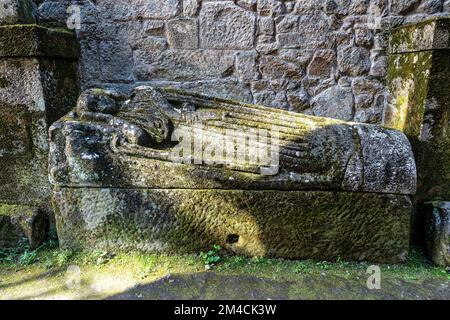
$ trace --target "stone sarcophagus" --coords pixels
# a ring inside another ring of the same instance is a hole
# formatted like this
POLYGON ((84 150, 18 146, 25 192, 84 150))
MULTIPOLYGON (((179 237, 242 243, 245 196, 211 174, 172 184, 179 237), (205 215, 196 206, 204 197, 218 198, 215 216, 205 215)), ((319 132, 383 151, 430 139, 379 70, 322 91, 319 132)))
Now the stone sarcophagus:
POLYGON ((170 252, 197 252, 218 244, 239 254, 267 257, 365 260, 397 263, 405 258, 409 248, 411 205, 410 195, 416 192, 416 168, 410 145, 402 132, 375 126, 302 115, 255 105, 244 104, 168 89, 137 87, 131 96, 125 97, 109 91, 91 89, 82 94, 75 110, 52 125, 50 132, 50 180, 54 187, 54 205, 60 242, 64 247, 143 250, 170 252))

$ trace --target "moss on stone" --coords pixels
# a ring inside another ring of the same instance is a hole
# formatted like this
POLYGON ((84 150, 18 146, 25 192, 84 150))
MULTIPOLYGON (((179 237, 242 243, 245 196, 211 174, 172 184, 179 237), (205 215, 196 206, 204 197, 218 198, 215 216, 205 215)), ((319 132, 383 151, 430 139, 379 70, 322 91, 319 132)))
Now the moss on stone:
POLYGON ((390 55, 389 66, 387 76, 389 86, 393 97, 393 101, 386 115, 385 125, 392 128, 402 131, 410 137, 416 137, 420 135, 424 116, 426 100, 428 98, 430 74, 432 66, 433 56, 433 52, 420 52, 397 55, 390 55))
POLYGON ((0 203, 0 216, 6 216, 11 217, 24 214, 30 217, 32 217, 33 213, 33 210, 28 206, 14 204, 10 204, 0 203))
POLYGON ((419 51, 450 48, 450 38, 448 31, 450 28, 450 18, 446 17, 438 17, 430 19, 421 22, 408 24, 394 29, 391 31, 390 44, 390 52, 395 54, 396 53, 419 52, 419 51))
POLYGON ((78 59, 79 53, 79 48, 76 39, 75 33, 62 28, 50 28, 33 24, 28 25, 14 25, 0 26, 0 57, 27 57, 31 56, 64 58, 71 59, 78 59))
POLYGON ((393 99, 391 106, 387 110, 385 120, 387 126, 403 131, 409 138, 412 144, 416 158, 418 173, 418 189, 417 200, 450 199, 450 136, 448 127, 450 118, 450 50, 428 50, 430 51, 404 53, 391 55, 387 79, 393 99))

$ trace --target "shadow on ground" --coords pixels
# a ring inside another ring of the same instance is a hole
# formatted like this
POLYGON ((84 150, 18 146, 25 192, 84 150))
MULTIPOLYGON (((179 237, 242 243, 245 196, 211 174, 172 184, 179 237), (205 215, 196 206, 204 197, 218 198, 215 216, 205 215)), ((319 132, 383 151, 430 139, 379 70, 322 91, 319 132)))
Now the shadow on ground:
POLYGON ((368 290, 364 279, 350 279, 334 276, 318 276, 306 275, 295 281, 279 281, 249 276, 220 275, 212 272, 205 273, 172 275, 152 283, 144 285, 139 285, 122 293, 106 298, 116 300, 152 300, 156 299, 163 300, 188 300, 193 299, 202 300, 206 299, 241 300, 253 299, 262 300, 311 299, 386 299, 390 300, 401 299, 450 299, 449 281, 436 279, 428 279, 421 281, 408 281, 395 279, 383 280, 381 290, 368 290))

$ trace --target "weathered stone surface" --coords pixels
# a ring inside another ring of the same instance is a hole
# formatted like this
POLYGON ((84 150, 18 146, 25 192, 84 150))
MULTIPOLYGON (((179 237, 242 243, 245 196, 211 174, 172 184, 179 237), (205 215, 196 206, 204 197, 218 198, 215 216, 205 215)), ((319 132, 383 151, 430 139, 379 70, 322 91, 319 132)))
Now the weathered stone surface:
POLYGON ((406 13, 409 11, 421 2, 421 0, 393 0, 395 1, 390 1, 390 12, 396 14, 401 14, 406 13))
POLYGON ((75 34, 68 30, 49 28, 36 25, 9 25, 7 26, 0 26, 0 57, 15 57, 32 56, 58 58, 77 59, 79 55, 79 50, 75 34))
POLYGON ((0 26, 0 36, 4 41, 0 42, 0 187, 0 202, 12 204, 27 205, 38 208, 49 208, 49 201, 51 190, 48 178, 48 128, 50 124, 69 111, 75 104, 79 94, 78 90, 77 67, 75 57, 76 51, 75 35, 70 32, 31 25, 0 26), (53 42, 58 40, 62 42, 53 42))
MULTIPOLYGON (((417 197, 418 201, 443 200, 450 199, 450 173, 449 156, 450 137, 448 133, 449 123, 450 61, 450 49, 442 49, 440 45, 435 49, 434 45, 423 47, 421 42, 412 37, 397 38, 405 32, 400 29, 393 34, 392 43, 396 43, 400 47, 404 47, 408 52, 390 55, 390 66, 388 72, 388 84, 390 88, 392 99, 385 110, 384 123, 388 126, 404 131, 412 141, 418 166, 418 172, 419 188, 417 197), (420 50, 414 53, 414 47, 405 47, 403 44, 417 43, 420 50), (429 48, 425 52, 420 48, 429 48)), ((433 21, 418 25, 418 32, 411 33, 421 39, 424 34, 421 30, 427 26, 431 27, 431 33, 426 34, 431 39, 442 39, 443 30, 435 27, 437 23, 444 25, 448 20, 433 21)), ((404 30, 411 31, 412 26, 407 26, 404 30)))
POLYGON ((183 14, 186 16, 195 16, 198 12, 200 5, 200 0, 183 0, 183 14))
POLYGON ((196 49, 198 46, 199 38, 198 40, 197 22, 196 20, 183 18, 184 19, 180 19, 170 20, 167 24, 167 39, 169 44, 171 48, 180 49, 196 49))
POLYGON ((345 47, 338 50, 338 65, 339 69, 343 74, 353 76, 359 76, 369 71, 371 66, 370 58, 370 54, 368 50, 364 48, 360 47, 345 47))
POLYGON ((277 35, 277 40, 282 48, 306 48, 310 49, 325 48, 333 48, 335 44, 335 37, 333 33, 333 27, 329 17, 322 12, 318 11, 313 11, 297 17, 289 17, 282 21, 282 25, 278 24, 277 28, 281 33, 277 35))
POLYGON ((338 86, 335 86, 324 91, 312 99, 311 103, 312 109, 312 114, 316 116, 326 116, 342 120, 349 121, 353 119, 354 105, 352 92, 351 88, 347 88, 338 86))
POLYGON ((405 143, 405 135, 399 131, 387 132, 379 126, 362 125, 357 128, 361 143, 362 153, 364 156, 364 189, 373 192, 382 188, 386 192, 397 193, 399 184, 404 186, 405 190, 413 190, 416 186, 416 181, 410 178, 412 172, 416 172, 416 166, 415 162, 412 158, 406 162, 404 160, 404 155, 409 153, 411 149, 407 143, 405 143), (402 165, 392 167, 392 164, 402 163, 402 165))
POLYGON ((162 1, 156 0, 135 0, 136 13, 136 17, 143 19, 168 19, 172 18, 178 14, 181 9, 179 0, 166 0, 162 1))
POLYGON ((309 76, 315 76, 323 78, 327 78, 330 77, 334 67, 336 63, 336 55, 334 50, 326 50, 322 51, 317 51, 308 67, 308 72, 307 72, 309 76))
POLYGON ((245 9, 255 11, 256 9, 257 4, 257 0, 237 0, 236 3, 236 4, 245 9))
POLYGON ((220 78, 225 77, 234 70, 235 62, 235 58, 232 51, 213 50, 194 51, 190 50, 174 49, 165 51, 158 58, 156 62, 152 63, 149 67, 149 74, 152 79, 159 79, 185 81, 207 79, 220 78))
POLYGON ((446 201, 450 199, 450 137, 449 133, 450 51, 448 47, 448 35, 449 29, 448 19, 438 19, 407 26, 394 31, 390 40, 392 52, 389 58, 389 68, 387 74, 387 83, 390 89, 391 98, 384 111, 383 122, 387 126, 403 130, 412 143, 417 165, 418 177, 418 189, 415 199, 417 209, 416 214, 413 218, 413 241, 422 241, 424 217, 424 203, 432 201, 446 201))
POLYGON ((47 213, 35 208, 25 206, 2 204, 0 202, 0 247, 12 248, 17 247, 18 243, 23 242, 28 242, 31 250, 35 249, 46 241, 48 236, 49 223, 47 213))
POLYGON ((31 0, 2 0, 0 11, 0 25, 6 25, 25 24, 34 23, 34 19, 32 11, 32 4, 31 0))
POLYGON ((275 27, 273 19, 270 17, 260 17, 258 20, 258 34, 261 35, 274 35, 275 33, 275 27))
POLYGON ((443 0, 424 0, 417 9, 416 12, 418 13, 429 14, 433 14, 441 12, 443 9, 443 0))
POLYGON ((443 266, 450 266, 450 202, 433 202, 426 204, 425 215, 425 233, 428 251, 428 252, 434 263, 443 266))
POLYGON ((252 103, 253 98, 250 89, 243 83, 239 81, 232 80, 226 79, 219 80, 184 82, 172 82, 168 83, 164 82, 160 83, 154 83, 160 87, 171 87, 199 94, 214 95, 220 98, 243 102, 244 103, 252 103))
POLYGON ((425 52, 409 53, 390 56, 388 75, 388 81, 393 100, 389 105, 385 113, 385 124, 403 131, 412 136, 419 136, 424 115, 425 105, 425 101, 428 97, 427 93, 429 80, 429 73, 432 67, 433 54, 430 50, 425 52))
POLYGON ((152 78, 152 69, 151 65, 157 61, 168 47, 166 39, 159 37, 153 36, 149 36, 144 38, 137 42, 133 48, 133 53, 132 51, 134 66, 134 74, 137 80, 144 81, 152 78))
POLYGON ((269 16, 267 15, 273 16, 271 15, 276 16, 284 13, 285 11, 284 3, 282 1, 278 0, 257 0, 257 10, 259 15, 264 16, 269 16))
POLYGON ((247 80, 254 80, 258 78, 257 63, 257 55, 253 52, 241 52, 236 55, 236 72, 239 79, 244 81, 247 80))
POLYGON ((446 49, 450 48, 450 19, 443 18, 441 19, 435 19, 422 22, 418 24, 412 24, 408 26, 399 28, 393 31, 390 40, 390 52, 394 54, 399 53, 416 52, 435 49, 446 49))
POLYGON ((271 56, 264 56, 260 58, 260 72, 263 78, 268 79, 285 79, 300 80, 305 72, 297 64, 287 61, 279 57, 269 55, 271 56))
POLYGON ((2 142, 0 143, 2 151, 0 158, 0 202, 27 204, 38 207, 42 204, 47 207, 50 194, 50 187, 47 176, 48 151, 47 132, 49 125, 70 110, 71 106, 75 105, 78 94, 78 88, 76 74, 76 63, 68 60, 59 60, 28 58, 11 58, 0 61, 0 72, 2 76, 2 86, 0 86, 0 117, 2 142))
MULTIPOLYGON (((30 116, 27 112, 27 108, 20 105, 16 106, 0 105, 0 157, 23 156, 29 153, 31 148, 31 138, 28 131, 28 128, 30 124, 30 116)), ((3 81, 7 81, 5 78, 3 81)))
POLYGON ((287 98, 290 105, 293 110, 294 111, 299 112, 299 113, 309 108, 310 106, 310 98, 306 91, 300 90, 302 91, 297 91, 288 93, 287 98))
POLYGON ((242 255, 293 258, 312 258, 324 260, 339 257, 346 260, 390 262, 404 261, 408 251, 410 202, 408 196, 333 192, 210 190, 163 190, 67 188, 56 188, 54 198, 57 209, 57 225, 62 246, 68 248, 94 248, 112 250, 138 249, 148 251, 171 252, 196 252, 207 249, 213 244, 219 244, 230 250, 242 255), (238 240, 230 242, 232 238, 238 240))
POLYGON ((356 29, 355 30, 355 44, 359 46, 370 47, 372 46, 373 42, 373 31, 365 28, 358 28, 356 29))
POLYGON ((254 43, 255 15, 237 6, 230 2, 209 2, 203 3, 200 15, 200 31, 201 45, 203 48, 222 49, 251 49, 254 43))
POLYGON ((132 64, 133 54, 131 48, 127 46, 122 46, 121 41, 101 41, 99 44, 100 56, 99 54, 100 62, 100 66, 101 76, 104 81, 110 82, 123 81, 127 82, 132 81, 133 77, 132 72, 132 64), (122 65, 123 61, 125 63, 122 65))

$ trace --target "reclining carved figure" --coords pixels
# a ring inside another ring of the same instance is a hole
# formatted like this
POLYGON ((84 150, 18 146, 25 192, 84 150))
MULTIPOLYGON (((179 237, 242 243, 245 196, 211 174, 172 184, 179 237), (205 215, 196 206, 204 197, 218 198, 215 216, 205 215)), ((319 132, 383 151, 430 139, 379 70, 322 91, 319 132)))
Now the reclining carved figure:
POLYGON ((122 249, 133 248, 152 251, 194 252, 218 243, 237 253, 253 256, 330 259, 337 258, 394 262, 404 260, 409 244, 410 195, 416 192, 416 168, 410 145, 403 133, 376 126, 315 117, 173 90, 138 86, 130 97, 99 89, 91 89, 82 94, 75 109, 50 128, 50 179, 54 187, 54 203, 59 235, 63 246, 69 247, 122 249))

